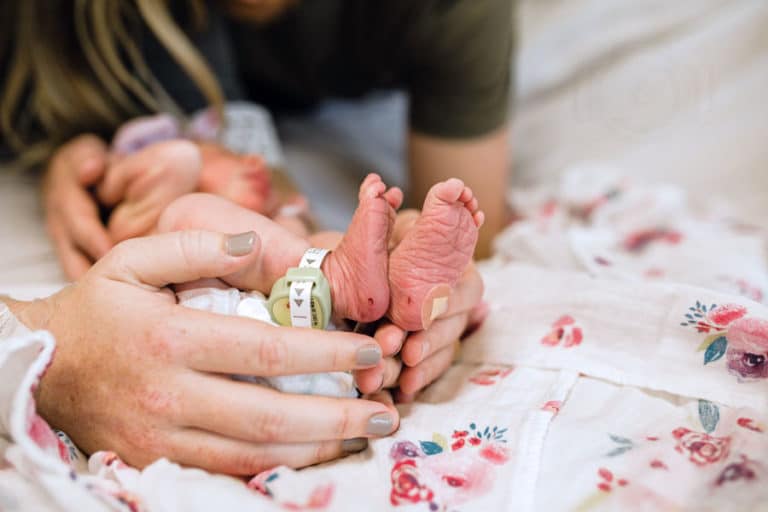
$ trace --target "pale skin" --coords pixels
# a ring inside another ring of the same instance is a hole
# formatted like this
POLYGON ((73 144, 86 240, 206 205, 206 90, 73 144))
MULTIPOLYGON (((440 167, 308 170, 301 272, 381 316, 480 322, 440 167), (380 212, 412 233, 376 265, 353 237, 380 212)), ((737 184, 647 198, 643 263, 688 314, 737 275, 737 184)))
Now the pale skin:
MULTIPOLYGON (((470 325, 482 319, 485 309, 480 302, 482 294, 482 281, 474 267, 470 267, 449 297, 449 309, 426 330, 416 333, 408 333, 389 323, 382 324, 374 334, 385 356, 393 356, 402 349, 401 360, 388 357, 375 368, 357 374, 358 385, 363 392, 371 392, 379 389, 399 386, 398 399, 408 401, 449 367, 455 352, 455 343, 470 325), (401 361, 404 365, 401 376, 401 361)), ((82 275, 92 263, 113 244, 98 217, 95 201, 85 190, 86 184, 96 182, 104 173, 109 160, 106 145, 96 137, 85 135, 77 138, 60 148, 48 169, 46 183, 56 182, 61 188, 44 187, 44 193, 49 229, 66 273, 71 277, 82 275), (71 225, 89 226, 89 230, 65 229, 71 225), (86 175, 92 181, 78 180, 80 175, 86 175), (95 246, 92 241, 100 241, 100 246, 95 246)), ((446 168, 437 167, 431 172, 446 171, 469 176, 470 184, 477 181, 465 167, 459 168, 456 163, 468 163, 469 159, 455 158, 448 142, 413 135, 411 158, 414 162, 422 162, 428 154, 436 154, 446 161, 446 168)), ((480 154, 501 148, 506 155, 506 129, 487 140, 483 139, 467 143, 467 149, 480 154)), ((414 210, 399 213, 392 240, 399 240, 418 215, 414 210)), ((481 183, 474 193, 489 195, 488 187, 481 183)), ((504 161, 500 156, 492 161, 504 161)), ((486 211, 486 226, 490 220, 486 211)))
POLYGON ((223 317, 178 306, 169 284, 224 276, 245 268, 260 256, 260 239, 251 232, 251 253, 234 256, 227 251, 230 236, 204 231, 184 231, 125 241, 110 251, 77 282, 48 299, 32 302, 7 301, 12 312, 31 329, 49 329, 57 339, 57 354, 35 392, 38 410, 52 426, 65 430, 86 453, 105 448, 115 450, 128 463, 142 468, 162 455, 183 464, 234 475, 251 475, 282 463, 295 468, 330 460, 365 447, 365 438, 389 434, 397 428, 399 416, 386 393, 373 396, 378 400, 342 399, 283 394, 270 389, 230 380, 220 374, 277 375, 362 369, 356 358, 360 350, 380 350, 374 340, 360 334, 318 331, 307 345, 305 330, 272 326, 247 318, 223 317))

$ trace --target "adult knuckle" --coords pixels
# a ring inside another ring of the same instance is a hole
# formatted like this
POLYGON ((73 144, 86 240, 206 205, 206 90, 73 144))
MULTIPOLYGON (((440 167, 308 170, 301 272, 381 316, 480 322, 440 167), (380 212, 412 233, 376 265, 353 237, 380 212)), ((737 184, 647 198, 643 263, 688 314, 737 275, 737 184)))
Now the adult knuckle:
POLYGON ((238 451, 229 457, 229 460, 225 462, 225 467, 232 467, 232 472, 236 474, 249 475, 257 474, 275 465, 270 460, 263 447, 254 446, 246 450, 242 450, 238 451))
POLYGON ((179 399, 178 394, 172 390, 165 389, 155 386, 145 386, 138 389, 136 399, 140 409, 153 418, 162 418, 171 419, 178 416, 179 408, 179 399))
POLYGON ((205 232, 198 230, 187 230, 179 232, 178 243, 178 247, 181 258, 184 264, 190 267, 200 267, 201 256, 205 254, 206 244, 205 232))
POLYGON ((265 408, 257 412, 252 422, 254 430, 254 438, 259 441, 267 443, 279 441, 283 436, 287 423, 285 416, 280 412, 269 408, 265 408))
POLYGON ((348 434, 352 425, 353 418, 353 414, 349 406, 344 406, 339 411, 333 422, 333 433, 336 439, 343 439, 349 437, 348 434))
POLYGON ((309 464, 315 464, 328 461, 337 458, 341 451, 341 448, 337 442, 321 442, 316 445, 312 454, 312 460, 307 463, 309 464))
POLYGON ((260 368, 262 373, 266 376, 278 375, 285 372, 289 364, 289 352, 283 340, 276 334, 264 334, 260 340, 257 349, 257 363, 260 368))
POLYGON ((163 320, 159 320, 149 323, 148 327, 146 346, 143 347, 147 355, 151 356, 154 360, 166 362, 173 360, 183 355, 185 344, 180 342, 182 335, 178 330, 168 322, 163 320))

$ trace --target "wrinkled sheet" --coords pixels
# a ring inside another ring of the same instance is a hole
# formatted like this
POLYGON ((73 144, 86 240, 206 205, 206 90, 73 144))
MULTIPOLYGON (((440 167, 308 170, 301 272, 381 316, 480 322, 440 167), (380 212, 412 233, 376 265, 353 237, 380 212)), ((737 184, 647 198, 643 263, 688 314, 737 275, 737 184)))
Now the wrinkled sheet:
MULTIPOLYGON (((726 221, 692 216, 684 192, 670 187, 648 187, 606 170, 597 181, 588 168, 566 175, 559 189, 543 188, 522 192, 516 206, 528 215, 498 238, 496 258, 482 266, 491 313, 482 327, 465 341, 457 363, 411 405, 401 406, 402 426, 393 436, 373 441, 367 451, 336 462, 296 471, 281 466, 255 476, 249 483, 180 467, 161 459, 142 471, 126 466, 115 453, 99 452, 86 459, 63 433, 52 431, 35 412, 30 389, 50 359, 55 341, 44 331, 15 337, 0 344, 0 366, 5 377, 0 394, 6 467, 0 475, 9 502, 25 503, 27 493, 53 510, 66 510, 81 502, 96 510, 209 510, 215 508, 346 510, 363 506, 368 510, 722 510, 760 510, 768 501, 768 310, 764 304, 768 285, 764 241, 758 231, 726 221), (20 476, 31 489, 10 487, 20 476)), ((16 329, 6 314, 5 331, 16 329)))
MULTIPOLYGON (((402 429, 392 438, 376 441, 361 455, 295 473, 283 467, 258 476, 250 485, 159 461, 141 472, 123 466, 115 455, 101 452, 87 459, 34 415, 28 389, 51 355, 54 340, 40 332, 2 342, 0 508, 10 510, 408 509, 419 510, 765 510, 768 410, 766 384, 758 358, 738 358, 740 347, 760 344, 765 312, 765 225, 768 218, 768 124, 767 5, 760 0, 689 0, 672 4, 658 0, 522 0, 514 145, 515 184, 544 186, 511 195, 528 220, 499 237, 496 260, 482 268, 493 313, 485 327, 465 342, 461 362, 403 412, 402 429), (636 224, 610 214, 616 189, 657 198, 657 213, 636 224), (561 173, 574 167, 601 176, 607 169, 632 178, 627 184, 586 182, 586 188, 568 186, 561 173)), ((394 184, 403 184, 401 130, 406 109, 403 97, 374 97, 360 107, 334 101, 309 118, 280 120, 287 168, 308 194, 325 226, 343 230, 354 206, 358 179, 374 168, 394 184)), ((0 186, 0 291, 26 297, 46 295, 64 282, 44 232, 33 177, 2 176, 0 186)))

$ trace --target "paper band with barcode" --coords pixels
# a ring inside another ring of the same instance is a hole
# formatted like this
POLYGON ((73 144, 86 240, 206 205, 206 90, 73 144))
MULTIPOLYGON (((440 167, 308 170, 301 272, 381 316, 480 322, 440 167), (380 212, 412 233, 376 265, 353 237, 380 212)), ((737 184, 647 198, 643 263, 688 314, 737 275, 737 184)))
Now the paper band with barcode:
MULTIPOLYGON (((295 327, 310 327, 320 324, 319 313, 315 310, 312 299, 311 289, 314 284, 310 281, 293 281, 290 286, 289 293, 289 309, 291 321, 291 325, 295 327)), ((300 262, 299 267, 305 267, 320 268, 322 262, 329 252, 327 249, 310 248, 303 255, 300 262)))

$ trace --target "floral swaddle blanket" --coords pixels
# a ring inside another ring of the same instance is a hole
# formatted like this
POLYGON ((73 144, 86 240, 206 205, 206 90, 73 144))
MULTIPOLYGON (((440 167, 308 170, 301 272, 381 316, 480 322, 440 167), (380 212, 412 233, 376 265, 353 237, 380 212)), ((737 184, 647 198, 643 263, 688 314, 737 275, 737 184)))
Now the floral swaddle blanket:
POLYGON ((182 468, 162 459, 141 471, 126 466, 114 454, 99 452, 87 459, 35 415, 28 388, 51 356, 54 341, 42 332, 1 343, 0 365, 6 377, 0 390, 6 467, 0 471, 0 506, 5 510, 36 499, 36 510, 332 510, 467 511, 506 510, 762 510, 768 502, 768 308, 762 304, 768 293, 765 241, 757 229, 693 215, 683 193, 670 187, 643 187, 601 172, 595 180, 587 169, 567 174, 559 188, 545 188, 514 195, 523 218, 497 239, 496 258, 481 266, 491 313, 484 326, 465 341, 459 361, 412 404, 401 406, 401 429, 391 437, 373 441, 367 451, 336 462, 296 471, 282 467, 257 475, 249 483, 182 468))

